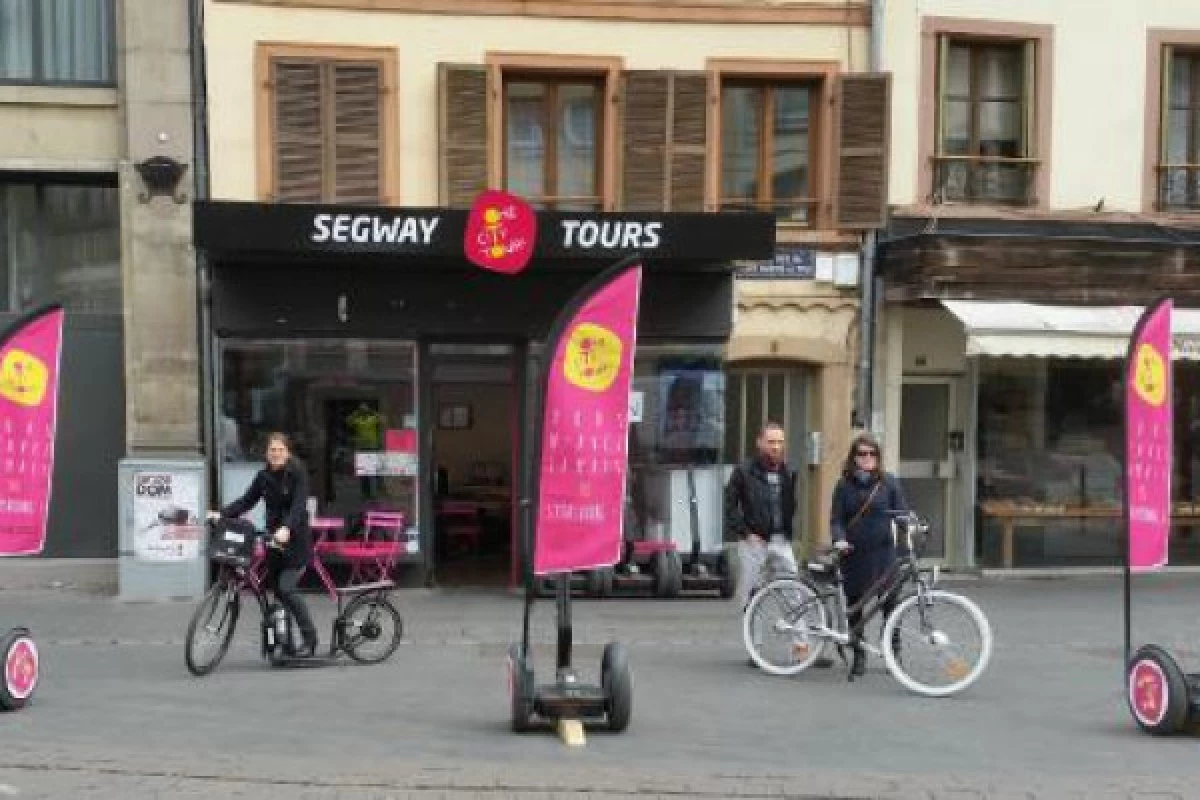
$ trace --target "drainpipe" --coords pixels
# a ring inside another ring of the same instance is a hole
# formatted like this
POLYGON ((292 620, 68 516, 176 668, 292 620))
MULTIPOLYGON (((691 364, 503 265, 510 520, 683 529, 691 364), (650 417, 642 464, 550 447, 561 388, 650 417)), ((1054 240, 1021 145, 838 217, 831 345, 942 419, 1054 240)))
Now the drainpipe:
MULTIPOLYGON (((864 237, 860 308, 860 327, 858 385, 857 392, 858 426, 870 430, 873 407, 875 332, 878 315, 877 303, 879 294, 875 269, 877 234, 876 230, 869 230, 864 237)), ((868 70, 874 72, 880 69, 882 62, 882 35, 884 7, 884 0, 872 0, 869 39, 868 70)))
MULTIPOLYGON (((214 380, 212 366, 211 289, 211 272, 206 253, 196 249, 197 313, 199 345, 200 413, 200 424, 203 455, 208 466, 208 485, 215 490, 217 453, 215 444, 214 417, 214 380)), ((203 0, 188 0, 191 90, 193 105, 193 152, 194 200, 208 200, 210 189, 206 79, 203 19, 203 0)))

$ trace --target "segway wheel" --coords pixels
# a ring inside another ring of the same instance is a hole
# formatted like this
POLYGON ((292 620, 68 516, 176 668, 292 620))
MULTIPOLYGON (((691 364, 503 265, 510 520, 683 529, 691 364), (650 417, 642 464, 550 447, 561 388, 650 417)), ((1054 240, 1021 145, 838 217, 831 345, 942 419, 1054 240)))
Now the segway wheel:
POLYGON ((1171 735, 1180 732, 1186 724, 1190 707, 1186 678, 1176 662, 1167 651, 1157 645, 1145 645, 1138 650, 1130 661, 1127 672, 1127 697, 1130 709, 1135 721, 1143 731, 1156 735, 1171 735))
POLYGON ((521 733, 531 729, 533 713, 533 677, 522 656, 520 644, 512 644, 508 650, 507 665, 508 687, 510 699, 511 727, 514 732, 521 733))
POLYGON ((683 565, 681 555, 676 551, 667 551, 667 566, 669 578, 669 584, 666 595, 668 597, 677 597, 682 590, 683 584, 683 565))
POLYGON ((670 594, 673 583, 670 562, 670 551, 661 550, 652 554, 650 565, 653 577, 654 594, 659 597, 666 597, 670 594))
POLYGON ((593 596, 602 598, 611 596, 613 591, 614 579, 614 572, 612 568, 603 568, 590 571, 587 576, 587 589, 589 594, 593 596))
POLYGON ((606 645, 602 656, 601 681, 605 697, 605 706, 608 728, 614 732, 623 732, 629 726, 632 710, 633 690, 632 679, 626 649, 619 643, 613 642, 606 645))
POLYGON ((35 692, 40 676, 40 661, 37 647, 28 630, 23 628, 17 628, 7 633, 0 641, 0 656, 4 667, 3 680, 0 684, 0 710, 17 710, 26 706, 35 692))
POLYGON ((717 573, 719 577, 719 588, 720 598, 729 599, 733 597, 736 591, 736 579, 733 558, 730 549, 726 548, 720 553, 717 563, 717 573))

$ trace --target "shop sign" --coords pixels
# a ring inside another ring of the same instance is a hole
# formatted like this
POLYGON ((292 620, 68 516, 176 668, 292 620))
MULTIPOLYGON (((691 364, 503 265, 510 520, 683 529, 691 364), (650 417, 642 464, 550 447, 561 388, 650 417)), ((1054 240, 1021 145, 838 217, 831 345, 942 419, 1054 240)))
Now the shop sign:
POLYGON ((411 452, 367 451, 359 451, 354 454, 355 472, 356 476, 412 477, 417 474, 418 459, 416 454, 411 452))
POLYGON ((201 521, 200 484, 202 475, 194 471, 140 471, 133 474, 134 556, 139 561, 155 563, 181 562, 197 559, 204 533, 201 521))
POLYGON ((816 253, 812 248, 782 245, 777 247, 774 258, 765 261, 741 262, 737 274, 738 278, 749 279, 814 279, 816 275, 816 253))
POLYGON ((382 245, 390 244, 430 246, 441 221, 440 216, 417 216, 339 213, 318 213, 313 216, 310 240, 315 243, 360 244, 382 245))
POLYGON ((488 190, 478 196, 469 212, 464 243, 464 252, 469 261, 484 269, 509 275, 521 272, 532 258, 537 234, 537 217, 531 206, 518 196, 498 190, 488 190))

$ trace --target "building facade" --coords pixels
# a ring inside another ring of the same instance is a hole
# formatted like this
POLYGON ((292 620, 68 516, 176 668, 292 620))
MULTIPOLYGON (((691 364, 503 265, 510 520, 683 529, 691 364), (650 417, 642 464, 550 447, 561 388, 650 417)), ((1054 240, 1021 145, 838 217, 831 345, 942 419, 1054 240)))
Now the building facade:
POLYGON ((414 574, 441 583, 512 579, 513 533, 532 378, 554 308, 606 259, 635 248, 647 259, 632 416, 629 530, 720 547, 720 488, 732 464, 751 453, 756 430, 769 418, 785 423, 803 480, 798 525, 809 537, 824 536, 826 507, 851 430, 863 237, 884 219, 888 79, 868 71, 871 10, 867 3, 745 2, 631 4, 609 0, 569 3, 294 0, 207 0, 203 16, 211 193, 197 217, 197 244, 211 277, 205 348, 218 493, 227 498, 243 486, 272 428, 291 433, 313 476, 316 515, 355 526, 370 508, 399 509, 419 535, 414 574), (467 206, 489 186, 521 194, 539 210, 539 238, 533 266, 514 281, 482 274, 453 253, 467 206), (698 521, 689 521, 688 495, 696 496, 698 521))
POLYGON ((194 262, 191 252, 191 183, 184 178, 165 195, 151 191, 139 168, 152 158, 169 158, 171 177, 192 162, 192 123, 189 4, 146 0, 4 0, 0 5, 0 199, 0 321, 52 301, 64 304, 66 315, 56 477, 44 562, 22 562, 43 567, 96 565, 101 582, 111 583, 118 549, 117 472, 119 459, 132 454, 200 453, 194 262))
MULTIPOLYGON (((1115 566, 1120 563, 1121 363, 1137 310, 1162 294, 1172 294, 1178 307, 1196 308, 1200 278, 1197 173, 1200 122, 1200 8, 1167 0, 1109 3, 1100 14, 1092 4, 1069 2, 957 2, 902 0, 886 4, 882 68, 893 74, 891 221, 879 244, 879 263, 884 289, 878 311, 873 422, 885 433, 887 462, 905 479, 911 497, 943 533, 929 554, 956 566, 1013 567, 1115 566)), ((1196 563, 1197 452, 1194 425, 1198 404, 1191 313, 1177 316, 1177 351, 1173 563, 1196 563)))

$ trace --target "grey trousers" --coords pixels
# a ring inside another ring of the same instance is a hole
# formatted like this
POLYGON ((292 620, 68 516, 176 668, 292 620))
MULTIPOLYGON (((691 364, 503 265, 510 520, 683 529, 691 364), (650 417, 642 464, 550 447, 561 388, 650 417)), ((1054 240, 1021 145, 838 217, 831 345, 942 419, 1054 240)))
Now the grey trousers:
POLYGON ((769 573, 797 572, 797 565, 791 542, 781 536, 773 536, 768 543, 741 540, 738 545, 738 554, 740 566, 736 597, 738 602, 739 613, 744 610, 753 594, 772 574, 764 574, 764 567, 770 566, 769 573))

